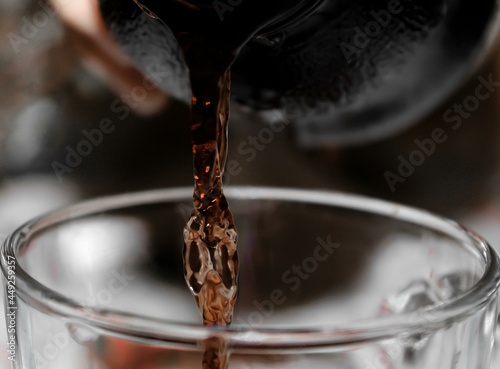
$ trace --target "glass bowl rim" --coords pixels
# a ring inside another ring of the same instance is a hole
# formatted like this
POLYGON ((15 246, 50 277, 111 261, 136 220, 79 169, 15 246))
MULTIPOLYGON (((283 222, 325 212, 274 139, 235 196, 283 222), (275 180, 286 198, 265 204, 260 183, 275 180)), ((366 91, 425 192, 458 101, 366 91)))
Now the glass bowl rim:
POLYGON ((451 220, 420 209, 363 196, 331 191, 262 187, 235 187, 227 187, 225 192, 229 200, 271 200, 335 206, 393 218, 446 233, 459 241, 458 235, 468 242, 484 265, 484 273, 474 286, 450 301, 408 313, 372 318, 340 326, 312 326, 306 329, 269 329, 250 327, 207 327, 132 315, 111 310, 91 308, 80 304, 40 284, 21 268, 16 257, 29 237, 39 231, 62 222, 116 209, 148 204, 186 200, 192 197, 192 188, 186 187, 144 191, 104 197, 83 201, 49 213, 22 225, 8 237, 1 249, 1 267, 5 279, 8 274, 8 261, 15 259, 16 299, 20 298, 35 308, 44 312, 98 331, 136 341, 154 341, 158 343, 191 347, 198 346, 199 342, 216 337, 223 339, 234 349, 256 352, 268 351, 309 350, 340 347, 395 338, 401 336, 414 335, 445 328, 457 321, 466 319, 485 306, 494 298, 500 285, 500 260, 494 249, 480 236, 451 220))

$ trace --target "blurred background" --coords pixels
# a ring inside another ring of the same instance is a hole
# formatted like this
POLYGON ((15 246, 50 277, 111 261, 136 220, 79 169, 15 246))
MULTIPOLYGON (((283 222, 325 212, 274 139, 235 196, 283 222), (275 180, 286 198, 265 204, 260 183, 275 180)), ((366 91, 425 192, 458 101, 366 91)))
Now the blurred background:
MULTIPOLYGON (((22 0, 2 0, 0 7, 0 234, 3 238, 22 223, 47 211, 91 197, 142 190, 192 185, 188 105, 169 96, 147 81, 115 44, 99 19, 93 2, 54 0, 54 8, 61 9, 58 16, 46 3, 22 0)), ((261 185, 335 190, 361 194, 419 207, 457 220, 482 235, 500 251, 500 93, 500 46, 497 41, 475 71, 444 101, 438 101, 432 112, 406 130, 377 141, 357 145, 304 146, 290 110, 286 107, 260 114, 234 103, 231 111, 229 164, 225 179, 227 185, 261 185)), ((0 350, 0 369, 7 368, 7 354, 0 350)))

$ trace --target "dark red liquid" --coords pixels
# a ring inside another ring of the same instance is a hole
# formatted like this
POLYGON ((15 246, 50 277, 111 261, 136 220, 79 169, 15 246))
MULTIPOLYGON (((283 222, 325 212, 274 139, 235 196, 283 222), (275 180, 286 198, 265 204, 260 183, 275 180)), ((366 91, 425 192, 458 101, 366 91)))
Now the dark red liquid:
MULTIPOLYGON (((255 0, 233 1, 230 7, 219 7, 211 0, 186 1, 182 0, 143 0, 139 5, 150 15, 163 21, 173 31, 182 50, 189 73, 192 92, 191 126, 194 182, 194 210, 184 230, 184 267, 186 281, 194 296, 203 317, 203 324, 211 326, 215 325, 224 326, 231 324, 237 293, 238 259, 237 254, 237 231, 223 191, 222 178, 227 155, 227 131, 231 83, 231 66, 240 49, 252 35, 270 22, 279 20, 283 14, 295 9, 297 5, 308 2, 301 0, 275 0, 271 1, 255 0)), ((205 353, 202 365, 204 369, 225 369, 230 358, 225 343, 215 338, 205 343, 205 353)), ((309 1, 312 5, 318 1, 309 1)))

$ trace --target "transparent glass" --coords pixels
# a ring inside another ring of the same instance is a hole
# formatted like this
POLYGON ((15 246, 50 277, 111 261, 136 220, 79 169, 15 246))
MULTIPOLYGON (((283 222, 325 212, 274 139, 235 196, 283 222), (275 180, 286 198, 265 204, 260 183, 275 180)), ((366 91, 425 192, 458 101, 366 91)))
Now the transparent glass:
POLYGON ((191 208, 191 188, 181 188, 122 195, 84 202, 42 217, 18 229, 6 242, 2 251, 2 266, 6 295, 7 325, 14 326, 10 345, 13 368, 133 369, 202 368, 203 347, 210 341, 225 342, 230 352, 229 369, 243 368, 430 369, 489 369, 498 314, 499 259, 491 247, 478 236, 453 222, 422 211, 367 198, 328 192, 246 187, 233 187, 226 190, 239 228, 240 288, 233 326, 226 328, 207 328, 200 325, 200 317, 183 277, 182 254, 182 229, 191 208))

